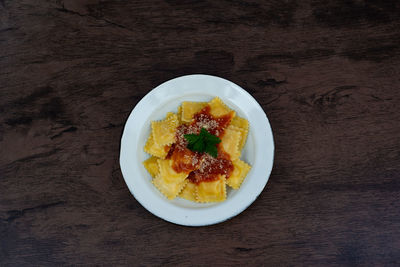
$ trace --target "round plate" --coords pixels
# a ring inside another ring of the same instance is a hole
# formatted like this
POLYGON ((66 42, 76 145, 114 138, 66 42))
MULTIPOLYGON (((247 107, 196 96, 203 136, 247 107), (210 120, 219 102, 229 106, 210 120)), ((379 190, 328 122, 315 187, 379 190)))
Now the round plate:
POLYGON ((266 185, 273 166, 274 148, 273 136, 269 122, 263 110, 254 98, 242 88, 232 82, 218 77, 206 75, 187 75, 170 80, 160 85, 148 93, 136 106, 131 113, 125 125, 121 141, 120 162, 122 174, 129 189, 137 201, 150 212, 159 217, 172 223, 189 226, 201 226, 215 224, 226 220, 238 214, 248 207, 258 196, 266 185), (241 159, 250 164, 252 168, 239 189, 235 191, 227 186, 227 198, 225 202, 201 204, 178 198, 170 201, 160 193, 151 182, 152 178, 141 163, 150 156, 142 150, 150 133, 151 121, 163 119, 168 111, 176 112, 179 105, 184 101, 208 101, 217 96, 220 97, 229 107, 235 110, 238 115, 247 119, 250 124, 248 139, 242 152, 241 159))

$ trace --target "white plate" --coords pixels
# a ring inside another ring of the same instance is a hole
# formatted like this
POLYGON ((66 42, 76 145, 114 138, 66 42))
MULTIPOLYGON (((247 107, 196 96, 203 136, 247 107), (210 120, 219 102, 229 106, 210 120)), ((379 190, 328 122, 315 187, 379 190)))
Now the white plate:
POLYGON ((253 97, 239 86, 227 80, 218 77, 206 75, 187 75, 170 80, 160 85, 148 93, 136 106, 131 113, 126 123, 121 141, 120 162, 122 174, 129 189, 137 201, 150 212, 159 217, 172 223, 189 226, 201 226, 215 224, 236 216, 251 204, 263 190, 267 182, 273 166, 274 148, 273 136, 269 122, 263 110, 253 97), (208 101, 218 95, 227 105, 236 111, 238 115, 247 119, 250 124, 248 139, 242 153, 241 159, 250 164, 252 168, 239 189, 234 190, 227 187, 227 200, 223 202, 202 204, 178 198, 171 201, 164 197, 154 186, 151 182, 151 177, 141 163, 149 157, 143 150, 146 140, 150 134, 150 121, 163 119, 168 111, 176 112, 182 101, 208 101))

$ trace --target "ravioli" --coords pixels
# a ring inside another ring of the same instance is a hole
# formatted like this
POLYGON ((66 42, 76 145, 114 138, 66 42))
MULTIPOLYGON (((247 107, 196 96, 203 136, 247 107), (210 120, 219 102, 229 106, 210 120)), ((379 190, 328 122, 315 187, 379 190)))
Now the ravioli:
POLYGON ((151 156, 142 163, 152 178, 152 183, 166 198, 171 200, 177 197, 200 203, 219 202, 226 200, 227 192, 227 186, 235 190, 239 189, 252 166, 240 159, 242 149, 245 145, 249 129, 249 123, 245 118, 237 116, 235 111, 228 107, 218 96, 207 102, 196 102, 184 101, 177 109, 177 113, 168 112, 163 120, 151 121, 151 131, 143 150, 151 156), (210 151, 198 152, 188 145, 187 135, 192 135, 192 139, 205 129, 210 136, 206 140, 213 140, 214 152, 210 151))

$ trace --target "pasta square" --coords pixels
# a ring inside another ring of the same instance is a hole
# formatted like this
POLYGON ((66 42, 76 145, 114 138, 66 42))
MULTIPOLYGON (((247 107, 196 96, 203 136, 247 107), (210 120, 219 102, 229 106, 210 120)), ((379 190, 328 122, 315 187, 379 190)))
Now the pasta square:
POLYGON ((159 191, 166 197, 171 200, 175 198, 184 187, 188 180, 184 180, 178 183, 179 182, 173 183, 169 183, 164 180, 160 175, 159 175, 154 178, 152 182, 159 191))
POLYGON ((200 202, 204 203, 209 202, 217 202, 224 201, 226 198, 226 180, 224 175, 219 175, 218 180, 213 181, 209 182, 205 181, 198 184, 196 190, 197 188, 197 201, 200 202))
POLYGON ((194 183, 190 181, 188 181, 188 182, 181 192, 180 191, 179 197, 192 201, 196 201, 197 196, 196 189, 197 185, 194 183))
POLYGON ((183 102, 182 105, 182 121, 185 122, 191 122, 195 113, 199 112, 200 110, 204 108, 207 104, 206 102, 183 102))
POLYGON ((179 123, 177 115, 171 112, 169 114, 168 112, 166 119, 161 121, 153 121, 152 124, 152 134, 154 141, 156 144, 161 146, 165 145, 169 145, 175 142, 175 132, 177 127, 179 123))
POLYGON ((155 143, 152 135, 151 133, 145 145, 144 150, 147 153, 153 156, 164 159, 167 155, 169 150, 169 147, 167 146, 162 146, 155 143))
POLYGON ((233 126, 230 126, 225 129, 225 133, 221 139, 221 144, 224 151, 230 155, 232 161, 233 160, 237 159, 240 157, 240 153, 239 146, 241 139, 241 133, 233 128, 233 126))
POLYGON ((188 176, 188 173, 183 172, 179 173, 175 172, 175 171, 172 167, 172 160, 167 160, 157 159, 158 164, 160 173, 153 180, 153 184, 169 199, 174 199, 180 192, 188 181, 184 179, 188 176))
POLYGON ((233 164, 234 168, 229 178, 227 179, 226 184, 233 188, 234 189, 238 189, 249 171, 251 169, 250 165, 239 159, 237 159, 233 161, 233 164))
POLYGON ((232 119, 231 124, 231 125, 248 130, 249 126, 249 122, 245 119, 241 117, 237 116, 236 116, 232 119))
POLYGON ((178 107, 178 110, 177 115, 179 124, 183 123, 182 122, 182 105, 178 107))
POLYGON ((233 112, 233 117, 234 117, 236 113, 232 110, 227 107, 219 97, 215 97, 215 98, 211 100, 208 104, 210 107, 210 112, 212 115, 217 117, 229 114, 229 113, 233 112))
POLYGON ((158 164, 161 178, 162 177, 165 178, 166 181, 170 181, 172 182, 179 181, 183 181, 188 175, 188 173, 184 172, 177 173, 173 168, 172 165, 173 165, 173 161, 170 159, 159 159, 157 160, 158 164))
POLYGON ((167 112, 166 116, 166 120, 176 120, 173 122, 176 122, 177 118, 177 114, 176 114, 172 112, 167 112))
POLYGON ((159 169, 157 159, 157 157, 152 156, 143 162, 143 164, 146 169, 150 174, 153 178, 157 176, 159 173, 159 169))
POLYGON ((236 126, 230 125, 229 127, 233 130, 234 130, 240 133, 239 152, 240 151, 241 151, 244 146, 246 142, 248 133, 248 129, 241 128, 236 126))

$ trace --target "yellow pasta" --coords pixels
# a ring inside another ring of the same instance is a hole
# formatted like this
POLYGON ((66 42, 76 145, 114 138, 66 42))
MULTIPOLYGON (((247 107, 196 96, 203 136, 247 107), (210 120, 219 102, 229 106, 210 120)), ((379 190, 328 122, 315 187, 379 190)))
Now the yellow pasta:
POLYGON ((171 159, 167 159, 163 160, 164 159, 157 159, 160 175, 162 177, 167 181, 175 182, 178 181, 183 181, 188 175, 188 173, 183 172, 179 172, 179 173, 174 170, 172 166, 173 162, 171 159))
POLYGON ((233 117, 234 117, 236 113, 232 110, 227 107, 222 101, 219 97, 215 97, 215 98, 211 100, 208 104, 210 107, 210 113, 215 116, 222 116, 227 114, 231 112, 233 112, 233 117))
POLYGON ((218 179, 214 181, 207 181, 199 183, 196 189, 197 189, 197 201, 200 202, 204 203, 209 202, 217 202, 224 201, 226 198, 226 183, 225 176, 223 175, 219 175, 218 179))
POLYGON ((248 130, 249 126, 249 124, 247 120, 241 117, 237 116, 236 116, 232 119, 231 124, 231 125, 248 130))
POLYGON ((194 114, 195 114, 205 107, 208 104, 205 102, 187 102, 187 101, 182 103, 182 121, 185 122, 191 122, 193 118, 194 114))
POLYGON ((241 128, 234 126, 232 124, 227 128, 229 128, 240 133, 240 139, 238 147, 240 152, 244 146, 245 145, 248 133, 248 129, 241 128))
POLYGON ((177 173, 172 167, 172 160, 166 160, 158 159, 159 173, 153 180, 153 183, 167 198, 172 199, 176 197, 183 188, 187 182, 186 178, 188 175, 188 173, 180 172, 182 173, 177 173))
POLYGON ((151 175, 153 178, 157 176, 159 173, 159 168, 157 160, 157 157, 153 156, 143 162, 143 164, 146 169, 151 175))
POLYGON ((153 156, 164 159, 167 156, 168 152, 168 147, 159 145, 154 142, 153 136, 151 133, 145 145, 144 150, 144 151, 153 156))
POLYGON ((152 124, 152 133, 154 141, 156 144, 161 146, 173 144, 175 140, 175 135, 176 129, 178 125, 179 124, 177 115, 173 113, 168 113, 166 119, 161 121, 153 121, 152 124))
POLYGON ((189 181, 180 193, 179 196, 179 197, 192 201, 196 201, 196 195, 197 197, 196 189, 197 185, 194 183, 190 181, 189 181))
POLYGON ((175 124, 177 119, 178 119, 177 116, 178 115, 173 112, 167 112, 166 116, 166 120, 167 120, 175 124))
POLYGON ((151 122, 151 131, 143 150, 152 156, 142 163, 146 169, 153 178, 152 183, 167 199, 173 199, 177 197, 201 203, 214 202, 220 202, 226 200, 226 185, 234 189, 239 189, 243 181, 252 167, 240 159, 241 150, 245 145, 250 125, 246 119, 236 116, 236 112, 231 110, 220 98, 216 97, 209 102, 184 102, 178 108, 176 113, 168 112, 165 119, 151 122), (225 152, 220 156, 221 151, 225 152))
POLYGON ((178 116, 178 123, 181 124, 182 124, 182 105, 178 107, 177 118, 178 116))
POLYGON ((240 132, 235 130, 232 126, 228 126, 225 130, 225 134, 223 136, 221 140, 221 144, 225 152, 229 154, 232 160, 239 158, 240 154, 239 146, 241 138, 241 134, 240 132))
POLYGON ((184 187, 188 180, 184 180, 179 183, 175 182, 176 183, 168 183, 159 175, 158 175, 152 181, 156 188, 165 196, 169 199, 171 200, 175 198, 184 187))
POLYGON ((241 150, 244 146, 246 142, 248 133, 249 125, 248 121, 245 119, 241 117, 237 116, 235 116, 232 120, 230 124, 230 125, 238 128, 240 129, 234 129, 241 132, 241 140, 239 144, 239 149, 241 150))
POLYGON ((246 163, 245 162, 240 160, 241 159, 237 159, 233 161, 233 164, 234 168, 232 173, 228 179, 227 178, 226 184, 233 188, 234 189, 238 189, 249 171, 251 167, 246 163))

